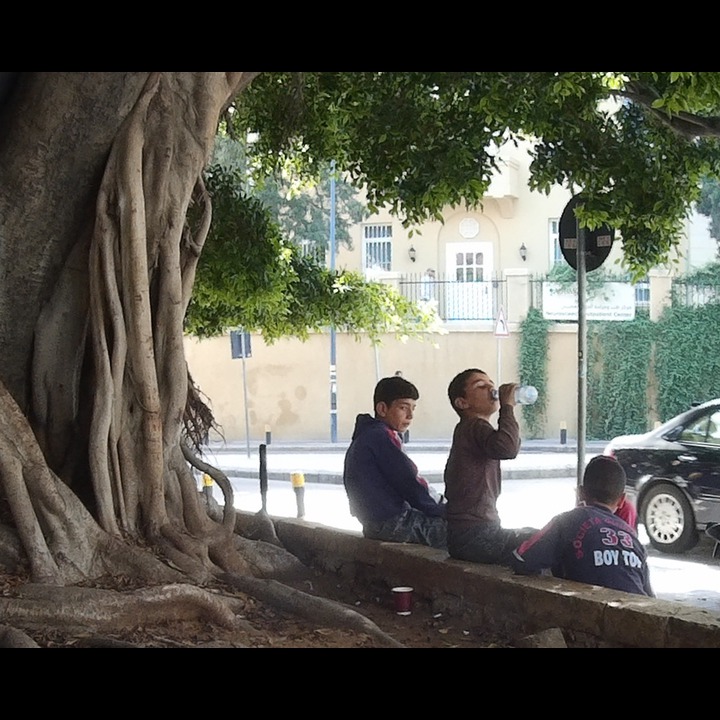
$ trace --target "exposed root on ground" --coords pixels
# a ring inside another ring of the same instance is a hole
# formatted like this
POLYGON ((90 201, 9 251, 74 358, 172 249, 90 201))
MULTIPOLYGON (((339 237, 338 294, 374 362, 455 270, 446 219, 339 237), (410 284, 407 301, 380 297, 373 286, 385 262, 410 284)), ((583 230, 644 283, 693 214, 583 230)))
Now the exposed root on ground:
POLYGON ((364 633, 385 647, 403 647, 405 646, 379 628, 375 623, 353 609, 334 601, 311 595, 273 580, 263 580, 228 574, 224 574, 221 579, 229 585, 270 604, 274 607, 314 622, 328 624, 343 629, 364 633))
POLYGON ((31 583, 19 588, 15 598, 0 598, 0 613, 7 622, 28 630, 56 629, 71 634, 94 632, 112 633, 150 625, 170 624, 190 620, 201 620, 227 628, 232 628, 236 620, 230 601, 193 585, 177 584, 160 586, 126 592, 86 587, 58 587, 31 583))
POLYGON ((13 597, 0 597, 0 614, 7 622, 0 626, 0 647, 46 647, 59 645, 81 647, 140 647, 150 645, 168 647, 270 647, 283 643, 288 631, 299 637, 334 635, 330 645, 337 642, 378 647, 405 647, 371 620, 343 603, 309 594, 278 582, 225 574, 220 579, 226 589, 203 589, 193 585, 175 584, 124 591, 93 587, 61 587, 30 583, 12 587, 13 597), (291 628, 274 633, 266 628, 267 621, 291 628), (248 613, 260 619, 260 628, 246 617, 248 613))

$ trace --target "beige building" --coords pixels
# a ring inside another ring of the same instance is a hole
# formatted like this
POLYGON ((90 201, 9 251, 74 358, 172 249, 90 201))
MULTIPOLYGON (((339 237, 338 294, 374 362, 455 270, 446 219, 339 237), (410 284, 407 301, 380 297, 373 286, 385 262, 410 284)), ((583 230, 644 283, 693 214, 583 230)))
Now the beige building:
MULTIPOLYGON (((457 419, 447 400, 446 389, 450 378, 467 367, 480 367, 498 382, 522 380, 517 373, 518 327, 530 307, 537 284, 532 278, 545 275, 555 262, 564 262, 558 240, 559 218, 572 195, 559 187, 547 195, 528 190, 529 157, 514 147, 502 152, 503 170, 496 175, 480 209, 448 208, 443 222, 429 221, 410 234, 399 221, 383 211, 352 229, 352 250, 343 247, 336 256, 336 267, 362 270, 367 276, 395 284, 401 292, 416 300, 436 303, 443 332, 404 342, 390 335, 378 346, 339 332, 335 334, 336 378, 331 378, 331 332, 314 334, 306 343, 292 338, 267 345, 260 334, 251 336, 251 358, 232 359, 230 336, 206 340, 186 339, 186 355, 193 378, 208 397, 226 440, 264 442, 269 432, 273 441, 349 441, 357 412, 372 412, 372 390, 378 378, 400 372, 418 386, 421 395, 410 439, 449 439, 457 419)), ((558 437, 562 426, 566 427, 568 439, 576 437, 578 376, 577 324, 564 322, 551 326, 545 437, 558 437)), ((633 290, 641 304, 650 303, 653 316, 666 301, 672 269, 661 268, 651 271, 648 284, 633 290)), ((691 226, 681 242, 681 271, 692 256, 696 266, 707 261, 708 234, 691 226)), ((621 242, 617 238, 604 265, 610 268, 621 256, 621 242)))

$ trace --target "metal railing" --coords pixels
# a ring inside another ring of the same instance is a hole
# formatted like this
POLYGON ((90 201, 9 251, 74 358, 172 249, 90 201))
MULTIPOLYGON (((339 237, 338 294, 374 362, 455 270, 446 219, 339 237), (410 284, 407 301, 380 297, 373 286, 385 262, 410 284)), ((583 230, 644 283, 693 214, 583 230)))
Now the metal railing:
POLYGON ((460 282, 453 276, 440 276, 431 277, 425 274, 404 274, 399 281, 399 288, 402 295, 415 302, 436 302, 439 317, 444 321, 464 321, 468 320, 491 321, 497 317, 499 307, 505 306, 507 281, 498 276, 486 281, 460 282))
POLYGON ((673 304, 677 306, 696 307, 708 304, 715 304, 720 303, 720 282, 716 284, 712 284, 696 282, 686 282, 682 280, 675 280, 673 283, 671 293, 673 304))
MULTIPOLYGON (((402 295, 415 302, 436 302, 439 317, 444 321, 491 321, 498 317, 499 309, 507 306, 508 282, 498 274, 494 274, 492 279, 472 282, 459 282, 455 275, 436 274, 432 277, 422 273, 402 275, 399 280, 399 289, 402 295)), ((673 283, 673 301, 684 305, 698 305, 710 302, 720 302, 720 284, 713 286, 686 283, 676 279, 673 283)), ((549 281, 543 276, 529 277, 529 306, 541 310, 543 306, 543 284, 549 281)), ((651 302, 651 284, 647 279, 634 284, 635 309, 649 309, 651 302)))

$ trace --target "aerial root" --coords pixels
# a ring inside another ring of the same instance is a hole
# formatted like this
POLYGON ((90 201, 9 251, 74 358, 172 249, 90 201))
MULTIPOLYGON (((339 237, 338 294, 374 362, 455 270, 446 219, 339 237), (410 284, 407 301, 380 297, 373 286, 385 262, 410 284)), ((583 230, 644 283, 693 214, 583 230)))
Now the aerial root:
POLYGON ((242 592, 270 605, 274 608, 311 621, 365 634, 386 647, 406 647, 382 630, 373 622, 357 611, 341 603, 306 593, 273 580, 260 579, 230 574, 222 574, 218 579, 242 592))
POLYGON ((174 584, 124 592, 102 589, 29 584, 22 587, 16 598, 0 597, 0 615, 11 626, 29 631, 53 629, 68 634, 125 632, 132 629, 166 625, 186 621, 204 621, 230 629, 239 627, 231 600, 192 585, 174 584))

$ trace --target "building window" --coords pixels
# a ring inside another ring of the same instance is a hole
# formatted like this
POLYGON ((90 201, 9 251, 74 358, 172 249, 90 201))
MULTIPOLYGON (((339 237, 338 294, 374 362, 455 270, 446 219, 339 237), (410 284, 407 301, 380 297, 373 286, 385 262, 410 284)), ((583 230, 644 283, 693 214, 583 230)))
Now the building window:
POLYGON ((364 257, 364 267, 366 270, 373 269, 379 269, 389 271, 392 269, 392 224, 363 225, 364 257))
POLYGON ((650 304, 650 287, 649 280, 646 278, 634 284, 635 294, 635 301, 636 307, 640 307, 649 308, 650 304))
POLYGON ((483 252, 464 251, 455 253, 455 273, 457 282, 482 282, 484 266, 485 262, 483 252))
POLYGON ((552 264, 554 265, 560 262, 564 262, 564 258, 561 250, 559 238, 559 218, 550 218, 548 221, 548 231, 549 247, 552 248, 552 264))

